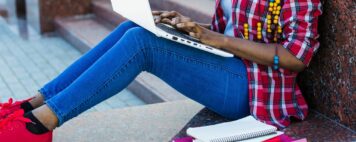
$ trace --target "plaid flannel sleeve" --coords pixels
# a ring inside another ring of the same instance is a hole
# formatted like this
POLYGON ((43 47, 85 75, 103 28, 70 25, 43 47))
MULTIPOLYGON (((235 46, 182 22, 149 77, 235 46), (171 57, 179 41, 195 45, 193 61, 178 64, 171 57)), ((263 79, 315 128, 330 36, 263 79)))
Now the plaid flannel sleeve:
POLYGON ((218 0, 216 0, 215 8, 215 12, 212 18, 211 26, 211 30, 221 33, 224 33, 226 26, 226 20, 224 16, 224 12, 220 4, 220 1, 218 0))
POLYGON ((313 55, 319 47, 319 43, 317 39, 319 37, 318 32, 318 16, 322 14, 320 0, 287 0, 282 9, 281 18, 281 25, 283 29, 283 38, 282 45, 292 54, 306 65, 309 65, 313 55))

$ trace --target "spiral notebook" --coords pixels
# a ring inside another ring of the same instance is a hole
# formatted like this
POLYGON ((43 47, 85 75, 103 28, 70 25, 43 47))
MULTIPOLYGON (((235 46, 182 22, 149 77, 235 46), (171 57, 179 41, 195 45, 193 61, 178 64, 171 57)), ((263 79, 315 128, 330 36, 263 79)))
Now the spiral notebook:
MULTIPOLYGON (((283 133, 277 131, 277 128, 271 125, 268 125, 261 122, 257 120, 254 117, 250 116, 244 118, 234 121, 207 126, 202 127, 190 128, 187 129, 187 134, 195 138, 197 142, 230 142, 246 140, 250 140, 253 138, 261 138, 262 136, 266 137, 266 139, 270 138, 265 136, 270 136, 272 137, 283 133)), ((259 139, 262 141, 264 140, 259 139)))

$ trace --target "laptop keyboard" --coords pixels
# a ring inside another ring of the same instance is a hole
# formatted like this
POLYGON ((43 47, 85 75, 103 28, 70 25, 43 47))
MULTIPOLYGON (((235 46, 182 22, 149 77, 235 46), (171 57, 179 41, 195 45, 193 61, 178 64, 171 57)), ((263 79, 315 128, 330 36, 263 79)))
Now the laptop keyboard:
POLYGON ((183 32, 179 31, 178 30, 167 26, 167 25, 160 23, 156 24, 157 27, 162 30, 168 33, 178 37, 183 38, 190 40, 194 42, 201 43, 200 41, 188 35, 183 32))

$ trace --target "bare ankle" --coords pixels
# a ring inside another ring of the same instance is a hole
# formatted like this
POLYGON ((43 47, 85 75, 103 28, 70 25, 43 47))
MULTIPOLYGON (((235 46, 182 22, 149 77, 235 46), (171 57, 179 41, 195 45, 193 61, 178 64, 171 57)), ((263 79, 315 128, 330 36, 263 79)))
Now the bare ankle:
POLYGON ((44 99, 42 95, 43 94, 37 93, 33 99, 29 101, 29 102, 33 108, 37 108, 43 105, 44 103, 44 99))
POLYGON ((32 111, 33 115, 49 130, 53 130, 57 127, 58 123, 58 119, 57 117, 51 109, 46 105, 42 105, 42 106, 32 111))

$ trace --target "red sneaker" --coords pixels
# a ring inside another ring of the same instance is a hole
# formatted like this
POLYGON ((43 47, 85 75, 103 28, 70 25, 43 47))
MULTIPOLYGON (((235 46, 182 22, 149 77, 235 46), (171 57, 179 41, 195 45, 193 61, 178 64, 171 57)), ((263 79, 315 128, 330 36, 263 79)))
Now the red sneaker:
POLYGON ((5 118, 10 114, 16 111, 21 109, 21 105, 22 103, 30 101, 30 100, 34 98, 30 98, 26 100, 13 102, 13 100, 11 97, 7 103, 0 103, 0 120, 5 118))
POLYGON ((31 123, 30 119, 24 117, 24 112, 23 110, 19 110, 7 116, 7 118, 0 120, 0 140, 4 142, 52 142, 52 131, 42 134, 39 135, 33 134, 29 131, 27 129, 25 124, 30 122, 31 123))

